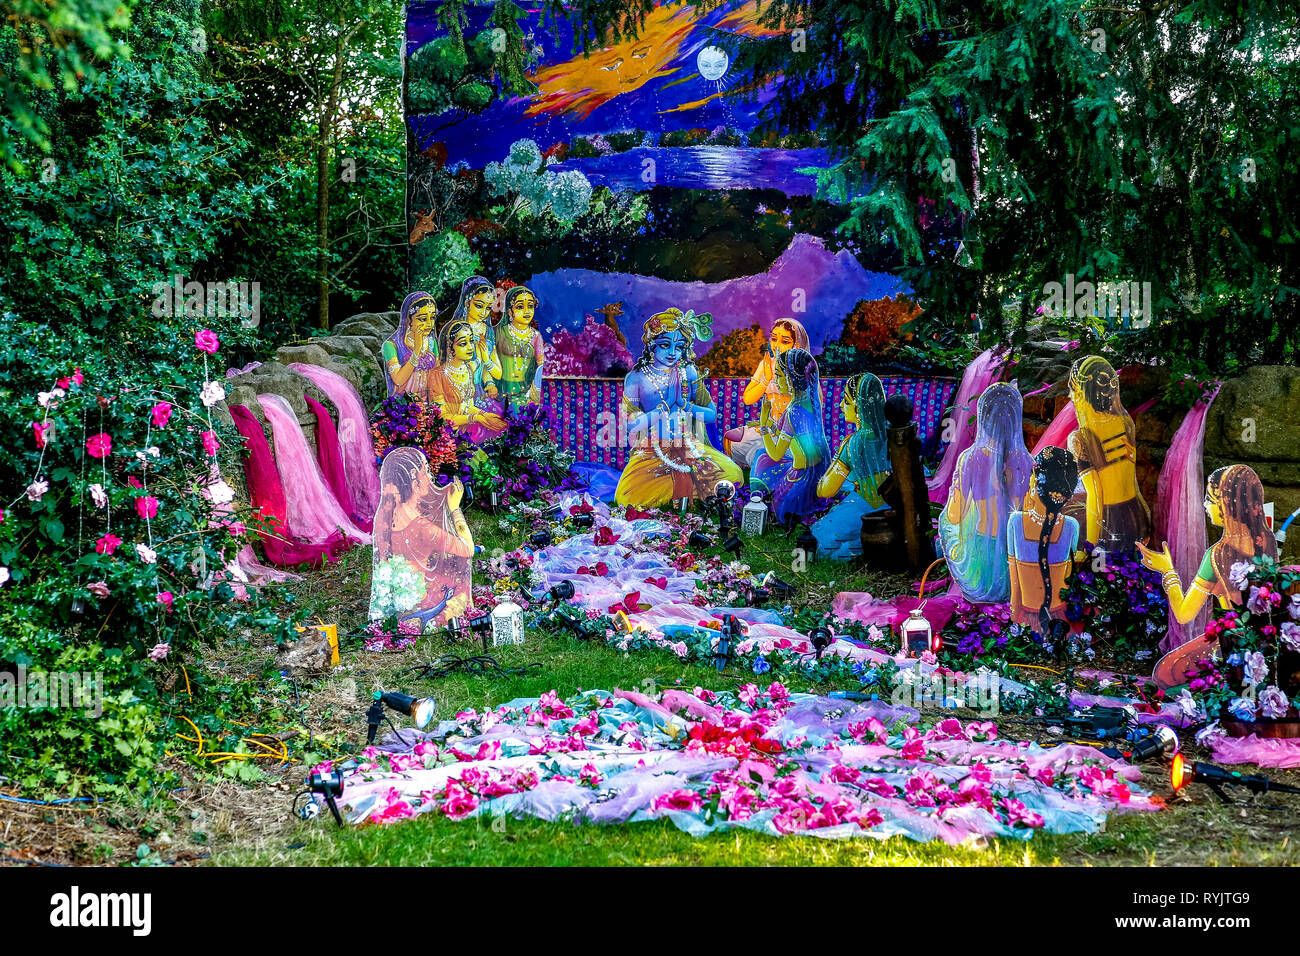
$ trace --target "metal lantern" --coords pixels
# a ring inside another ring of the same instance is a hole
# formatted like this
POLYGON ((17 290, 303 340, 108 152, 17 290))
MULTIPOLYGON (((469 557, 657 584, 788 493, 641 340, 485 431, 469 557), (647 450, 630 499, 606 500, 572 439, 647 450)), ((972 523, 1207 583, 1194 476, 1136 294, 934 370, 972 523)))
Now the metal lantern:
POLYGON ((908 657, 916 657, 931 649, 932 639, 932 629, 930 623, 924 616, 920 608, 911 610, 908 618, 901 625, 902 639, 902 653, 908 657))
POLYGON ((765 527, 768 511, 768 507, 759 494, 751 494, 750 501, 742 508, 741 532, 747 536, 757 536, 762 534, 765 527))
POLYGON ((492 639, 493 646, 524 644, 524 639, 522 610, 516 603, 505 601, 495 607, 491 613, 492 639))

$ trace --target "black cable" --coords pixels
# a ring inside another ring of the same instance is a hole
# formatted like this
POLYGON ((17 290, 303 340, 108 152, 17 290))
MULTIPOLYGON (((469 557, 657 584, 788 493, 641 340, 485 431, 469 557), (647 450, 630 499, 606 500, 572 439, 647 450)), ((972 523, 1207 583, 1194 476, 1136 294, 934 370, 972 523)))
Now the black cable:
POLYGON ((397 738, 405 745, 412 748, 414 745, 407 742, 406 738, 402 737, 401 733, 400 733, 385 712, 385 719, 397 738))
POLYGON ((15 863, 31 866, 35 866, 55 868, 68 868, 68 865, 64 864, 34 860, 29 860, 15 857, 5 856, 0 859, 6 862, 15 863))

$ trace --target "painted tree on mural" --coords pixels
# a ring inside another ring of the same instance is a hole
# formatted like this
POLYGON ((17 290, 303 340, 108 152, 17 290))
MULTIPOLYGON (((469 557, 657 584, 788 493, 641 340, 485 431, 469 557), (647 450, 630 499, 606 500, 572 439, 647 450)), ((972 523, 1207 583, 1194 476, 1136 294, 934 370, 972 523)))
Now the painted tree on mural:
MULTIPOLYGON (((1300 355, 1300 255, 1297 251, 1300 186, 1290 174, 1300 157, 1300 63, 1295 54, 1300 11, 1281 0, 1242 3, 1192 0, 1099 6, 1085 0, 991 0, 773 0, 762 13, 771 36, 719 36, 750 82, 776 81, 766 120, 773 130, 820 129, 837 161, 820 176, 827 194, 851 197, 842 229, 898 248, 901 272, 927 306, 927 322, 976 311, 989 330, 1021 334, 1041 299, 1044 284, 1073 274, 1080 279, 1152 282, 1156 322, 1134 340, 1136 352, 1205 356, 1227 368, 1256 354, 1294 362, 1300 355), (956 226, 956 238, 929 239, 926 224, 938 220, 956 226)), ((589 46, 610 33, 633 32, 652 6, 650 0, 592 0, 574 5, 550 0, 549 11, 577 19, 589 46)), ((739 6, 739 0, 703 0, 703 8, 739 6)))

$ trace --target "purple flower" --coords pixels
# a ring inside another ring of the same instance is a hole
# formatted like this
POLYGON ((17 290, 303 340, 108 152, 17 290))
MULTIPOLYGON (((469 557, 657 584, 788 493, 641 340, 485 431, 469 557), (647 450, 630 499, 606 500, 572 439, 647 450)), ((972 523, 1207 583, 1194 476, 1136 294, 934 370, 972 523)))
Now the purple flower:
POLYGON ((1281 624, 1280 629, 1282 643, 1292 650, 1300 651, 1300 625, 1287 621, 1281 624))
POLYGON ((1251 564, 1247 561, 1241 561, 1233 564, 1230 569, 1229 574, 1229 581, 1232 586, 1239 591, 1244 590, 1248 582, 1248 575, 1251 569, 1251 564))
POLYGON ((1247 722, 1254 722, 1256 715, 1256 706, 1255 702, 1245 698, 1237 698, 1229 703, 1228 708, 1230 713, 1239 720, 1247 722))
POLYGON ((1246 681, 1251 684, 1259 685, 1263 683, 1268 674, 1267 662, 1263 653, 1258 651, 1251 651, 1246 654, 1244 662, 1246 681))
POLYGON ((1259 695, 1258 703, 1261 716, 1270 719, 1280 719, 1285 717, 1290 707, 1290 702, 1285 693, 1275 685, 1269 685, 1259 695))

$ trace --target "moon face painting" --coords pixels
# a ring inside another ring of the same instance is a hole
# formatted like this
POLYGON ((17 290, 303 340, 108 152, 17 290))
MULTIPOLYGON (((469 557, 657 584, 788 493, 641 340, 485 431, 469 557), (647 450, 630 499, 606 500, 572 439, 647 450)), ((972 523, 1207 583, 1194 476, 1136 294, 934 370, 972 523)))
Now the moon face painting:
POLYGON ((729 65, 729 57, 725 50, 716 46, 708 46, 700 50, 696 60, 696 66, 701 76, 707 80, 712 81, 719 80, 727 72, 729 65))

